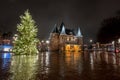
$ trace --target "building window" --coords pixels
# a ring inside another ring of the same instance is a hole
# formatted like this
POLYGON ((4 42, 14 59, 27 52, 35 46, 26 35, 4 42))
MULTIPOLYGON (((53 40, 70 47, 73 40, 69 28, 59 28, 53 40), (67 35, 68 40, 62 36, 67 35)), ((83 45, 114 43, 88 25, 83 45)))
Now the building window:
POLYGON ((69 37, 67 37, 67 41, 69 41, 69 37))
POLYGON ((73 37, 71 37, 71 41, 73 41, 73 37))

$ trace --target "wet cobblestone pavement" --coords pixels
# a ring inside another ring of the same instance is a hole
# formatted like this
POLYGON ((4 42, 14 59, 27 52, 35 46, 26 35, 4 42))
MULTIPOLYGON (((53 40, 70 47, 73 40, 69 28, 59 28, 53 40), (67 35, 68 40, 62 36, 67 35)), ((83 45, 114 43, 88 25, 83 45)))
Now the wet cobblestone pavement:
POLYGON ((101 51, 95 52, 89 52, 85 51, 84 53, 72 52, 61 53, 55 52, 42 52, 38 54, 40 55, 28 56, 12 56, 12 58, 8 59, 6 59, 0 58, 0 80, 120 80, 120 60, 119 53, 116 54, 111 52, 99 52, 101 51))

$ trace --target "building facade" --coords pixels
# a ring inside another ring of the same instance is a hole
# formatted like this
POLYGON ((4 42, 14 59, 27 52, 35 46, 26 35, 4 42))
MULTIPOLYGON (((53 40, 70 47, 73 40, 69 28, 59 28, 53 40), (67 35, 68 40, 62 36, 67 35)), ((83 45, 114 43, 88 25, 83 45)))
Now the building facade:
POLYGON ((80 28, 76 28, 78 29, 76 31, 72 29, 69 29, 65 28, 65 26, 63 22, 60 26, 61 27, 57 27, 55 24, 53 31, 50 33, 49 42, 50 40, 49 46, 49 50, 52 51, 58 51, 56 50, 63 51, 80 51, 82 49, 83 41, 83 37, 81 33, 80 28))

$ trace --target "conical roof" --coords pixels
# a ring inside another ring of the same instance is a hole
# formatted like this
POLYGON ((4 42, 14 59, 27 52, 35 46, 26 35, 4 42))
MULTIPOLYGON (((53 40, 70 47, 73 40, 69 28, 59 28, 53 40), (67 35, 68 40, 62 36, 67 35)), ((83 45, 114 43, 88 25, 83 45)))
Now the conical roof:
POLYGON ((82 37, 81 31, 80 28, 78 28, 76 36, 78 37, 82 37))
POLYGON ((58 29, 56 24, 55 23, 52 33, 59 33, 58 29))
POLYGON ((66 34, 64 25, 63 24, 62 29, 60 33, 61 34, 66 34))
POLYGON ((66 25, 62 22, 59 29, 60 33, 62 31, 62 27, 66 25))

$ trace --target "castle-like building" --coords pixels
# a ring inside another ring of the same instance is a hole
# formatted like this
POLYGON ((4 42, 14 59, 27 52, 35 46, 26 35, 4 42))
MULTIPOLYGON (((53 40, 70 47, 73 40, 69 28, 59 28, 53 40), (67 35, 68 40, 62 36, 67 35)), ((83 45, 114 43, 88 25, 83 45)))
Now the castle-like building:
POLYGON ((57 27, 55 24, 53 31, 50 33, 49 42, 50 40, 49 46, 49 50, 52 51, 58 51, 56 50, 63 51, 81 51, 83 43, 83 37, 81 33, 80 28, 77 28, 75 32, 75 29, 69 29, 65 28, 65 26, 63 22, 62 22, 60 26, 61 27, 57 27))

